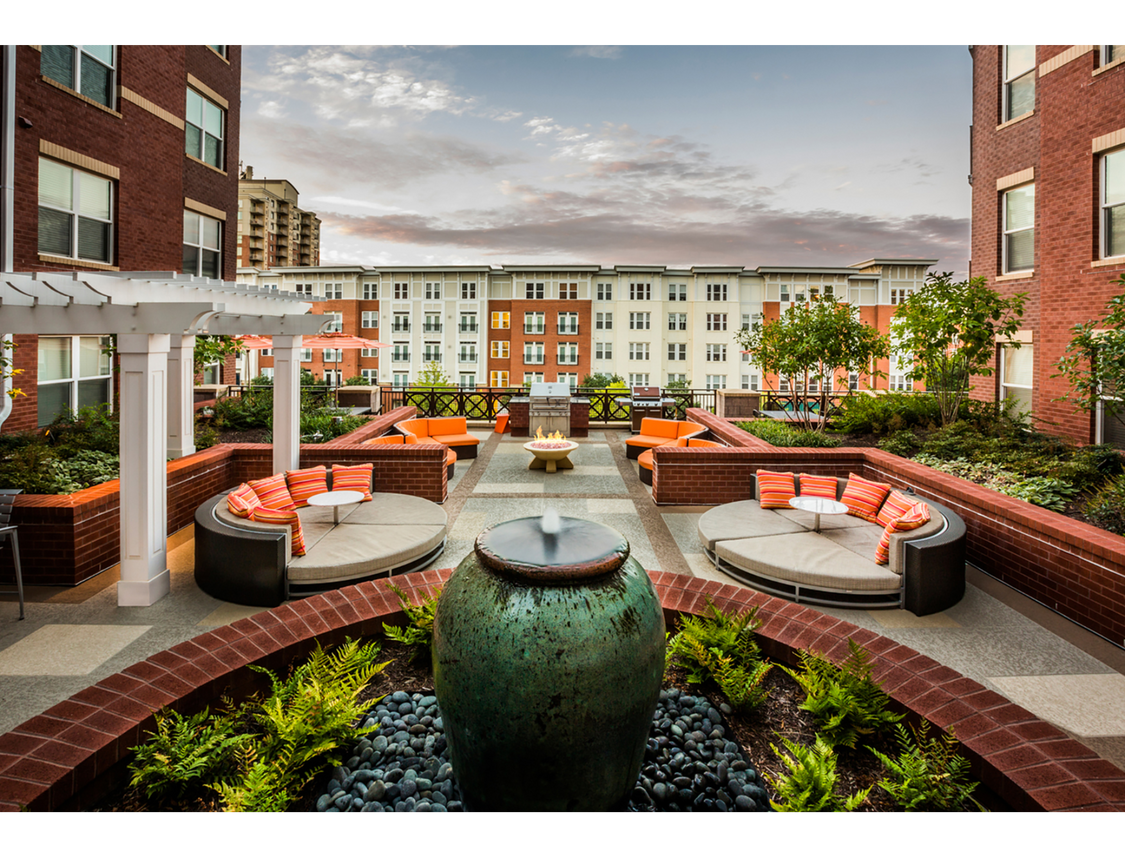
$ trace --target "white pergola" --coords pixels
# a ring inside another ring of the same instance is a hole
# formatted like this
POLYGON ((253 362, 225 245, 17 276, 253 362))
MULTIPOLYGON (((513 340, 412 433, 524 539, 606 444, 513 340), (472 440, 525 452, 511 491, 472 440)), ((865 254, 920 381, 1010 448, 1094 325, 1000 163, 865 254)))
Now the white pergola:
POLYGON ((194 453, 194 344, 197 335, 273 334, 274 374, 273 473, 299 468, 299 355, 303 334, 317 334, 330 319, 309 313, 309 302, 322 299, 246 285, 167 272, 155 273, 92 272, 0 273, 0 334, 116 334, 120 366, 120 521, 121 561, 118 606, 150 606, 170 591, 166 555, 167 505, 167 459, 194 453))

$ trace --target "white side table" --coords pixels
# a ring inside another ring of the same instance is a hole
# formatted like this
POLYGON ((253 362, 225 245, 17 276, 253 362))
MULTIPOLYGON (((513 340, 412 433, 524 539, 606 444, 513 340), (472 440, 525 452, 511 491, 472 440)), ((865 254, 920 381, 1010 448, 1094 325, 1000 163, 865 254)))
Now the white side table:
POLYGON ((334 510, 333 517, 334 524, 339 524, 339 506, 357 503, 363 500, 363 495, 360 491, 342 490, 318 494, 311 496, 307 499, 308 503, 313 506, 332 506, 334 510))
POLYGON ((837 515, 845 514, 848 510, 847 506, 836 500, 812 496, 798 496, 790 499, 789 504, 793 507, 800 510, 813 513, 814 517, 813 532, 820 533, 820 516, 824 514, 837 515))

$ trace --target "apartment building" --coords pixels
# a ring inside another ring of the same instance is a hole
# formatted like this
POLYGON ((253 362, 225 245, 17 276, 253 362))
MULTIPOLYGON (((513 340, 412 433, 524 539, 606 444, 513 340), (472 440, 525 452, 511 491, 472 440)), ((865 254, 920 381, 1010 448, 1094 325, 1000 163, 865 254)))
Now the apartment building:
MULTIPOLYGON (((234 46, 21 45, 4 47, 2 105, 6 197, 3 209, 3 270, 18 272, 46 271, 175 272, 231 280, 236 276, 235 233, 239 131, 240 47, 234 46)), ((3 430, 22 430, 48 424, 61 410, 112 401, 112 359, 101 353, 106 341, 102 336, 16 335, 13 365, 24 372, 14 377, 12 386, 26 394, 14 400, 3 430)))
POLYGON ((974 380, 974 396, 983 399, 1013 397, 1048 432, 1069 436, 1080 442, 1114 442, 1125 445, 1125 425, 1100 411, 1087 413, 1060 399, 1069 385, 1054 376, 1075 324, 1100 317, 1109 298, 1122 292, 1112 281, 1125 271, 1125 45, 978 45, 970 48, 973 64, 973 121, 971 138, 972 232, 971 276, 985 276, 992 287, 1006 296, 1022 292, 1029 296, 1019 347, 997 348, 994 377, 974 380))
POLYGON ((289 180, 254 179, 252 166, 245 166, 238 183, 238 225, 237 230, 238 266, 255 268, 310 266, 319 265, 320 247, 320 221, 314 213, 299 209, 299 193, 289 180))
MULTIPOLYGON (((375 267, 248 268, 239 270, 239 280, 328 299, 314 305, 314 312, 336 314, 335 326, 342 331, 392 345, 384 350, 306 352, 306 368, 333 384, 358 375, 381 385, 409 386, 429 362, 438 362, 451 382, 466 388, 518 386, 526 382, 564 382, 577 387, 589 373, 619 374, 631 385, 663 386, 688 381, 693 388, 758 390, 784 387, 775 375, 751 366, 735 341, 735 333, 759 319, 777 319, 786 308, 828 293, 858 306, 861 320, 888 332, 895 307, 923 282, 933 259, 873 259, 848 267, 742 266, 697 266, 680 270, 662 265, 546 265, 375 267)), ((914 389, 897 360, 877 362, 894 389, 914 389)), ((888 387, 887 379, 873 382, 867 372, 850 374, 855 388, 888 387)), ((272 359, 266 353, 257 364, 268 375, 272 359)))

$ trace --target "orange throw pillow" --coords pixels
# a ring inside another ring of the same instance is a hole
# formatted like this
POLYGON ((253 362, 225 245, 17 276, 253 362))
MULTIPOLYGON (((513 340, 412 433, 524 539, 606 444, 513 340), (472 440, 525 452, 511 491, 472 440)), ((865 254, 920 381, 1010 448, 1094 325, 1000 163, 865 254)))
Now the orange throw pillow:
POLYGON ((840 501, 849 507, 848 514, 859 517, 871 523, 878 523, 877 519, 878 511, 891 490, 890 485, 868 480, 850 472, 848 482, 842 495, 840 501))
POLYGON ((308 499, 315 495, 329 492, 327 485, 327 468, 322 465, 307 469, 287 470, 285 474, 289 491, 296 507, 308 507, 308 499))
POLYGON ((930 520, 930 515, 927 505, 922 502, 917 502, 904 514, 887 525, 884 530, 876 549, 875 558, 876 564, 885 565, 889 563, 889 546, 890 538, 893 533, 909 531, 922 526, 930 520))
POLYGON ((227 499, 228 508, 231 513, 242 518, 249 518, 251 511, 256 507, 260 506, 260 502, 256 494, 247 484, 243 483, 235 490, 228 494, 227 499))
POLYGON ((758 496, 761 509, 793 509, 789 502, 790 499, 796 496, 794 477, 793 473, 789 472, 782 473, 763 470, 757 470, 758 496))
POLYGON ((342 466, 334 464, 332 468, 333 478, 332 491, 357 491, 364 494, 363 502, 372 501, 371 490, 373 463, 367 463, 354 466, 342 466))
POLYGON ((306 548, 303 538, 303 534, 298 514, 294 511, 273 509, 262 507, 257 507, 251 513, 251 521, 267 524, 291 525, 291 552, 293 556, 302 556, 306 554, 306 548))
POLYGON ((263 508, 278 510, 296 510, 296 505, 288 490, 284 472, 268 478, 248 481, 249 485, 257 495, 263 508))
POLYGON ((819 497, 836 500, 837 482, 835 477, 809 475, 802 472, 799 476, 800 496, 819 497))
POLYGON ((900 493, 896 490, 892 490, 876 516, 876 522, 881 526, 885 527, 908 511, 916 502, 900 493))

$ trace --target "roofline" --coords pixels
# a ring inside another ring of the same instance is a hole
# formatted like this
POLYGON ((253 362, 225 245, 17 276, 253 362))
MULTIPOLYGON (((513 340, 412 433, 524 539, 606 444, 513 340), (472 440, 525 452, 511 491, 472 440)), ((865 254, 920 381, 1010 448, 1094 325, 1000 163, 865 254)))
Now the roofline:
POLYGON ((655 272, 662 273, 667 269, 667 265, 614 265, 612 269, 617 272, 655 272))
POLYGON ((856 275, 855 267, 819 267, 797 266, 763 266, 757 268, 757 274, 776 273, 798 274, 802 273, 846 275, 856 275))
POLYGON ((705 273, 741 273, 745 268, 744 266, 719 266, 721 265, 707 266, 692 266, 689 271, 694 274, 705 273))
POLYGON ((602 271, 601 265, 578 264, 574 265, 556 265, 552 264, 544 265, 513 265, 501 264, 502 268, 506 271, 511 272, 542 271, 582 271, 594 273, 602 271))
POLYGON ((373 266, 366 269, 371 272, 381 273, 386 272, 491 272, 494 268, 489 265, 443 265, 421 266, 407 266, 373 266))
POLYGON ((888 258, 874 258, 848 266, 859 269, 875 265, 897 264, 901 265, 928 266, 938 263, 938 259, 888 258))

